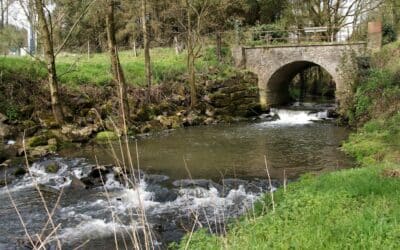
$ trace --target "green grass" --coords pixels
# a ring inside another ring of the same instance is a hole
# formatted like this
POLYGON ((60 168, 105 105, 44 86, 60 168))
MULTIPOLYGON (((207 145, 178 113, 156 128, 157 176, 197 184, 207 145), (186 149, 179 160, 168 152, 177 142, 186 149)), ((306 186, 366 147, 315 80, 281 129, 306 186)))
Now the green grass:
POLYGON ((28 79, 33 81, 37 81, 44 78, 47 73, 45 66, 34 60, 30 58, 24 57, 0 57, 0 83, 13 79, 17 78, 21 79, 28 79))
MULTIPOLYGON (((61 83, 71 86, 78 86, 84 84, 104 85, 109 83, 112 78, 110 70, 111 68, 108 54, 104 53, 92 54, 90 58, 83 54, 70 54, 66 53, 57 57, 57 72, 61 83)), ((172 80, 179 78, 186 73, 186 55, 183 53, 176 55, 174 50, 170 48, 155 48, 151 50, 153 76, 153 80, 155 84, 172 80)), ((20 58, 0 57, 0 70, 9 74, 19 74, 19 73, 31 75, 37 78, 44 78, 46 74, 45 66, 29 58, 20 58), (25 72, 27 67, 30 72, 25 72)), ((143 53, 140 53, 138 57, 134 57, 132 51, 120 51, 120 61, 125 73, 126 79, 129 84, 143 86, 145 82, 143 53)), ((208 48, 204 50, 203 56, 197 60, 196 67, 199 73, 207 73, 210 67, 220 67, 215 57, 212 53, 211 49, 208 48)))
MULTIPOLYGON (((400 179, 385 177, 382 173, 382 165, 358 169, 346 170, 319 176, 306 175, 299 181, 288 186, 286 193, 281 189, 275 193, 276 210, 273 214, 270 209, 265 213, 253 219, 249 217, 233 225, 225 237, 211 236, 204 231, 196 232, 190 242, 190 249, 329 249, 397 249, 400 238, 400 179)), ((264 202, 256 205, 259 212, 264 204, 270 204, 268 196, 265 196, 264 202)), ((187 237, 181 244, 182 248, 186 243, 187 237)), ((392 166, 384 165, 385 169, 392 166)))
MULTIPOLYGON (((106 52, 99 54, 95 54, 89 59, 84 55, 76 56, 67 54, 59 57, 57 61, 57 68, 61 82, 71 85, 79 85, 87 83, 102 85, 106 84, 111 81, 109 56, 106 52)), ((151 50, 153 81, 157 84, 178 78, 186 73, 186 55, 183 53, 176 55, 174 50, 169 48, 156 48, 151 50)), ((143 53, 140 53, 138 57, 134 57, 131 51, 122 51, 120 54, 120 59, 125 75, 127 82, 133 85, 145 86, 144 62, 143 53)), ((210 66, 216 67, 218 63, 215 58, 206 57, 207 61, 203 57, 198 60, 196 65, 197 69, 200 73, 207 71, 210 66)))
POLYGON ((351 135, 348 141, 343 145, 343 149, 348 153, 355 157, 360 164, 364 165, 375 164, 384 161, 395 162, 400 164, 400 112, 399 112, 391 117, 383 119, 384 118, 379 118, 369 121, 356 133, 351 135))

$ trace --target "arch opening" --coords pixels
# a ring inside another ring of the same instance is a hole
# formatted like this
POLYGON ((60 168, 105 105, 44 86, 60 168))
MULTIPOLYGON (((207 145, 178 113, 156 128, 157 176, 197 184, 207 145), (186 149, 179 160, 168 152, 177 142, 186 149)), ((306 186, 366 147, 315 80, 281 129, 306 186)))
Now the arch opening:
POLYGON ((267 83, 266 90, 268 106, 276 106, 283 105, 295 102, 335 102, 336 83, 333 75, 320 65, 309 61, 295 61, 281 67, 272 74, 267 83))

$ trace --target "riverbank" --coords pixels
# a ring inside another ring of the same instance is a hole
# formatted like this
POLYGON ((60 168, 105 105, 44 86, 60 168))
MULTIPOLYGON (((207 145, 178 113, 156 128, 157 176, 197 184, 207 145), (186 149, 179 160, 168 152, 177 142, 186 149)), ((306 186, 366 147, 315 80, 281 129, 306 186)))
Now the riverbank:
MULTIPOLYGON (((106 54, 99 54, 89 58, 70 55, 62 55, 57 64, 60 75, 63 108, 66 119, 66 123, 59 127, 53 120, 47 90, 44 66, 27 58, 0 58, 1 83, 0 91, 5 94, 0 97, 0 139, 6 144, 4 150, 0 148, 5 158, 23 154, 22 136, 26 138, 26 149, 30 158, 35 158, 56 152, 66 147, 90 143, 106 143, 110 140, 117 140, 121 135, 121 116, 119 111, 117 95, 111 81, 106 54)), ((133 137, 137 135, 189 126, 206 125, 221 123, 229 123, 249 119, 262 113, 258 100, 257 77, 252 73, 235 69, 225 62, 219 65, 212 50, 205 52, 205 56, 197 61, 197 91, 199 102, 195 108, 190 108, 190 92, 185 71, 185 59, 183 55, 175 55, 172 49, 155 49, 153 52, 156 58, 154 62, 154 85, 151 91, 151 103, 147 103, 146 98, 147 89, 141 87, 144 75, 134 73, 142 69, 143 57, 135 57, 127 52, 121 53, 121 62, 127 73, 129 103, 132 111, 127 120, 128 134, 133 137)))
POLYGON ((347 117, 350 123, 359 128, 342 147, 344 151, 354 156, 359 164, 358 168, 315 176, 310 174, 304 176, 297 182, 289 184, 286 189, 280 188, 273 196, 273 203, 270 194, 265 194, 263 199, 255 206, 254 212, 238 221, 232 223, 226 235, 222 236, 210 235, 206 229, 185 237, 178 248, 203 249, 263 249, 267 248, 278 249, 298 248, 313 249, 343 249, 347 248, 364 249, 394 249, 398 247, 398 241, 400 213, 400 115, 399 110, 400 90, 398 74, 400 70, 397 58, 400 51, 400 43, 394 43, 385 47, 373 57, 371 70, 362 77, 357 85, 352 103, 347 108, 347 117))

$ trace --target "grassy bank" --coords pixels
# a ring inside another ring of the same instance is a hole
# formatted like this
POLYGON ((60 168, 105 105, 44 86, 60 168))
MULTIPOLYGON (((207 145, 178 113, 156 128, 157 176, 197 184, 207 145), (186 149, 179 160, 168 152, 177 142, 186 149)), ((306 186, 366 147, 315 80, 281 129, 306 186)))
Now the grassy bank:
MULTIPOLYGON (((83 54, 72 54, 66 53, 58 56, 56 66, 61 83, 72 86, 77 86, 85 84, 105 85, 111 81, 110 66, 109 57, 107 53, 102 53, 92 54, 89 58, 83 54)), ((186 55, 183 53, 177 55, 173 49, 169 48, 155 48, 151 50, 152 61, 153 79, 155 84, 172 80, 185 74, 186 70, 186 55)), ((0 68, 4 75, 3 78, 6 79, 5 74, 15 74, 16 72, 29 75, 39 79, 46 77, 46 70, 44 65, 28 57, 20 58, 0 57, 0 68)), ((120 56, 121 64, 124 69, 128 83, 141 86, 145 82, 143 53, 141 52, 136 58, 131 51, 121 51, 120 56)), ((205 49, 202 57, 197 60, 196 67, 200 73, 207 73, 210 67, 218 67, 218 63, 212 49, 205 49)))
POLYGON ((266 194, 256 206, 255 214, 251 213, 230 225, 228 232, 225 236, 210 235, 206 230, 195 233, 192 237, 188 236, 180 243, 180 248, 201 249, 391 249, 397 249, 400 241, 400 115, 399 107, 400 97, 400 68, 397 55, 400 55, 400 43, 395 43, 387 46, 373 57, 371 70, 359 81, 355 91, 354 102, 347 112, 351 124, 359 128, 343 146, 343 150, 356 158, 360 167, 321 175, 305 175, 297 182, 288 185, 286 192, 281 188, 274 195, 275 211, 273 212, 270 196, 266 194))

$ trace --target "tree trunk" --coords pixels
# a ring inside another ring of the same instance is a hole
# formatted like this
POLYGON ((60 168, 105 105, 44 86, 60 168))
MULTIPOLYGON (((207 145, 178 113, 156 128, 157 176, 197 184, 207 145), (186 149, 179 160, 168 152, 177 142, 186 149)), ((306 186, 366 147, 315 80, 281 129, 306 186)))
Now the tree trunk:
POLYGON ((133 53, 134 57, 138 57, 137 49, 136 42, 137 41, 133 41, 133 53))
POLYGON ((35 5, 38 18, 39 28, 42 44, 43 42, 44 55, 47 67, 48 75, 48 82, 50 90, 52 110, 56 123, 60 125, 64 122, 64 116, 61 103, 59 99, 59 91, 57 75, 55 64, 54 46, 52 37, 51 36, 49 24, 47 22, 44 11, 44 3, 40 0, 35 0, 35 5))
POLYGON ((6 1, 5 14, 5 25, 9 25, 9 13, 10 1, 8 0, 6 1))
POLYGON ((3 1, 5 0, 0 0, 0 13, 1 11, 0 15, 1 13, 0 29, 4 27, 4 3, 3 1))
POLYGON ((189 72, 189 80, 191 99, 191 108, 193 108, 196 106, 197 102, 197 94, 196 85, 195 66, 195 58, 192 56, 189 60, 188 70, 189 72))
POLYGON ((396 29, 397 32, 400 27, 400 15, 399 10, 397 5, 396 0, 392 0, 392 12, 394 25, 396 29))
POLYGON ((191 100, 191 108, 195 107, 197 103, 196 83, 195 72, 195 56, 194 52, 195 48, 194 47, 193 34, 191 22, 191 17, 190 19, 191 13, 190 8, 188 0, 186 0, 187 14, 187 64, 190 90, 191 100))
POLYGON ((150 43, 148 33, 147 20, 146 13, 147 15, 146 4, 146 0, 141 0, 142 8, 142 21, 143 35, 144 49, 145 69, 146 82, 147 90, 147 94, 146 99, 147 103, 150 103, 151 95, 152 75, 151 65, 150 50, 150 43))
POLYGON ((300 72, 300 89, 299 100, 297 100, 301 103, 303 102, 305 97, 306 91, 306 85, 307 87, 306 82, 305 71, 301 71, 303 72, 300 72))
POLYGON ((122 67, 121 67, 118 53, 118 49, 116 43, 115 33, 114 12, 114 4, 115 4, 114 0, 107 0, 108 5, 107 6, 106 25, 108 44, 108 48, 110 56, 114 84, 118 89, 117 93, 120 100, 121 115, 125 118, 130 116, 129 105, 126 88, 126 83, 122 67))
POLYGON ((222 60, 222 36, 221 32, 217 31, 216 36, 216 48, 217 58, 220 63, 222 60))
POLYGON ((179 55, 181 52, 181 48, 179 43, 178 38, 177 36, 174 36, 174 44, 176 55, 179 55))

